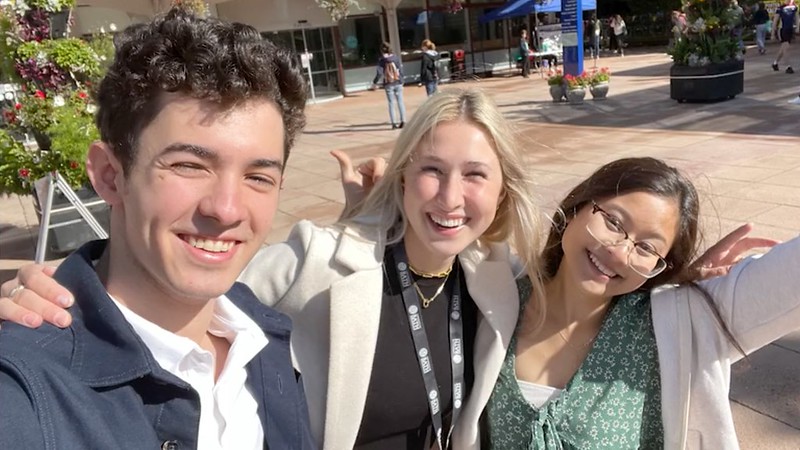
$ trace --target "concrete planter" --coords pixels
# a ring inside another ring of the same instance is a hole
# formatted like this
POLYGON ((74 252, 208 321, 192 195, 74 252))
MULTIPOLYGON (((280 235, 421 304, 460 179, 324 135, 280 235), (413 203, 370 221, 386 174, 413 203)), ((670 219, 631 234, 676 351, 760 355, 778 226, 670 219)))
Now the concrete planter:
POLYGON ((670 70, 670 97, 680 103, 689 102, 718 101, 732 99, 743 91, 744 61, 733 60, 727 62, 697 67, 693 67, 682 65, 673 65, 670 70))

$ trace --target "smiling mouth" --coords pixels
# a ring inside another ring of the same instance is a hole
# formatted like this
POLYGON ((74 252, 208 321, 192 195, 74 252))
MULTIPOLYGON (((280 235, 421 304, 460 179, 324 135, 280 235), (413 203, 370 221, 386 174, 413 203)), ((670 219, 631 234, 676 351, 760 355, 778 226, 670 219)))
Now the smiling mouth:
POLYGON ((433 223, 442 228, 449 229, 455 229, 460 227, 467 223, 468 219, 463 217, 460 218, 450 219, 443 217, 436 216, 432 214, 428 214, 428 216, 433 223))
POLYGON ((607 266, 603 265, 595 255, 589 251, 587 252, 589 259, 597 270, 601 273, 609 278, 614 278, 620 276, 617 274, 607 266))
POLYGON ((182 235, 181 238, 192 247, 214 253, 224 253, 230 251, 235 246, 238 241, 222 240, 207 239, 190 236, 182 235))

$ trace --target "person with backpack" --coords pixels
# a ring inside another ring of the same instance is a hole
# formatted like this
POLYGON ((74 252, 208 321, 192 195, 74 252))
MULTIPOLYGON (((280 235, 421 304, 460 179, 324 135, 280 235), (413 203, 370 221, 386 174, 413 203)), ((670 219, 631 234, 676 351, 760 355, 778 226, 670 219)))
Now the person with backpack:
POLYGON ((439 80, 439 75, 437 65, 440 57, 437 51, 435 50, 436 46, 431 40, 427 39, 422 41, 421 48, 423 52, 421 61, 420 74, 420 81, 425 87, 427 96, 430 96, 436 93, 439 80))
POLYGON ((382 55, 378 62, 376 73, 372 83, 372 89, 377 88, 378 84, 381 80, 386 94, 389 108, 389 116, 393 129, 403 128, 405 120, 405 107, 403 99, 403 80, 402 63, 400 57, 392 53, 391 45, 387 42, 382 42, 381 47, 382 55), (395 120, 395 103, 399 111, 399 125, 395 120))

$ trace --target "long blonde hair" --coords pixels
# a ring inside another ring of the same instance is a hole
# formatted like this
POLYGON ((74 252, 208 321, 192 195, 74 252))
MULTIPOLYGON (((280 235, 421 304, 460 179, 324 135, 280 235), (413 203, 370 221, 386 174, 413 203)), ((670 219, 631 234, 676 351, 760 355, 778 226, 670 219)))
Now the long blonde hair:
POLYGON ((463 121, 481 128, 489 137, 499 161, 503 178, 503 197, 499 203, 495 219, 479 240, 494 243, 511 242, 530 276, 535 296, 544 296, 540 273, 540 261, 541 241, 544 234, 543 217, 535 201, 535 186, 512 126, 504 117, 489 96, 477 89, 444 90, 429 98, 416 112, 401 132, 388 162, 385 174, 365 200, 350 211, 343 219, 343 223, 356 227, 361 230, 377 230, 376 240, 385 245, 399 242, 405 234, 408 223, 403 207, 403 172, 410 162, 422 140, 431 137, 437 125, 446 122, 463 121))

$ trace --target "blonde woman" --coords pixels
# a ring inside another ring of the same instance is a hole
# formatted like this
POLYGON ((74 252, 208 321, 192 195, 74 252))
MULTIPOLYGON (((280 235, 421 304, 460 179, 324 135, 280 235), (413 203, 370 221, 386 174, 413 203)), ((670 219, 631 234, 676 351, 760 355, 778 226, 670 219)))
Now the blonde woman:
POLYGON ((439 73, 437 65, 440 58, 435 45, 429 38, 422 41, 421 47, 422 53, 420 72, 420 81, 425 87, 427 95, 430 96, 436 93, 439 80, 439 73))

